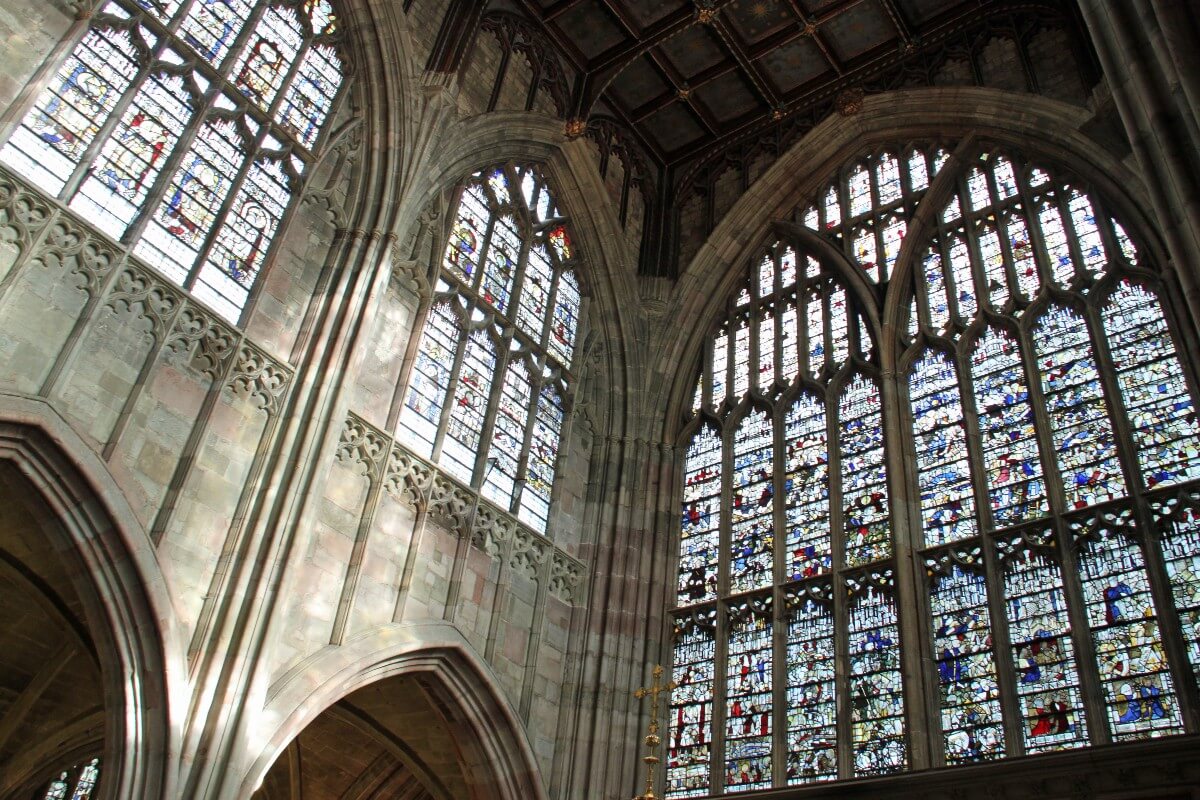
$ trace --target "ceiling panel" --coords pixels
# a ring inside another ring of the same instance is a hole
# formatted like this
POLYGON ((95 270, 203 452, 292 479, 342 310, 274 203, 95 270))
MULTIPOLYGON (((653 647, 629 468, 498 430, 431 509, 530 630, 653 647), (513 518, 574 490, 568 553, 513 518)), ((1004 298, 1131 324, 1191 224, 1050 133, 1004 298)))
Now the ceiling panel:
POLYGON ((885 11, 879 7, 877 0, 864 0, 855 7, 854 12, 839 15, 820 27, 820 33, 832 46, 836 55, 841 61, 846 62, 887 42, 898 38, 898 32, 885 11))
POLYGON ((571 40, 587 59, 593 58, 626 39, 625 33, 600 0, 585 0, 554 19, 554 24, 571 40))
POLYGON ((641 57, 634 61, 613 79, 611 90, 625 108, 632 110, 673 89, 661 75, 659 71, 650 64, 647 57, 641 57))
POLYGON ((671 64, 685 79, 689 79, 725 60, 726 54, 709 26, 695 25, 662 43, 661 49, 671 64))
POLYGON ((758 93, 740 72, 732 71, 723 75, 694 91, 694 95, 712 114, 716 118, 724 124, 745 115, 759 105, 758 93))
POLYGON ((681 102, 677 101, 646 119, 648 129, 656 142, 662 150, 668 152, 697 141, 705 135, 704 129, 696 122, 692 112, 684 108, 681 102))
POLYGON ((781 93, 786 94, 824 73, 832 73, 829 61, 809 37, 800 37, 773 49, 764 56, 759 62, 767 76, 781 93))
POLYGON ((772 34, 789 27, 794 28, 798 25, 798 20, 787 0, 735 0, 725 12, 725 17, 729 19, 742 41, 750 45, 757 44, 772 34))

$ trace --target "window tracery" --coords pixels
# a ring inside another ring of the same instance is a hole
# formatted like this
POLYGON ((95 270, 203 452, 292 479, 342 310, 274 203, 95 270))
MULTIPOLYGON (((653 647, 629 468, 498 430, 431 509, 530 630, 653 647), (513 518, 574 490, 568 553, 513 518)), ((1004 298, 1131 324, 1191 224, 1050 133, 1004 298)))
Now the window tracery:
POLYGON ((572 361, 582 307, 582 294, 574 270, 577 258, 566 222, 541 171, 532 165, 501 165, 476 172, 461 186, 433 300, 425 320, 400 417, 400 434, 415 453, 433 460, 461 482, 480 488, 481 494, 542 533, 547 527, 564 420, 573 385, 572 361))
POLYGON ((315 149, 340 91, 344 69, 336 48, 339 28, 329 0, 108 0, 0 152, 0 160, 58 199, 236 324, 283 220, 314 161, 315 149))
MULTIPOLYGON (((698 796, 894 772, 910 768, 918 736, 933 766, 947 766, 1185 732, 1200 677, 1200 461, 1192 377, 1177 349, 1160 279, 1145 265, 1141 250, 1095 192, 1048 167, 1027 165, 1015 154, 983 152, 948 171, 944 148, 891 148, 855 162, 796 214, 801 224, 841 248, 844 267, 799 234, 784 234, 755 260, 708 341, 687 424, 677 621, 711 614, 711 731, 702 755, 673 745, 698 735, 697 718, 673 700, 666 796, 698 796), (896 262, 858 257, 883 253, 887 218, 909 221, 919 212, 931 221, 925 241, 908 243, 909 272, 896 273, 896 262), (894 348, 900 355, 894 380, 880 376, 877 323, 889 292, 904 296, 894 348), (843 270, 861 271, 880 291, 863 292, 843 270), (920 209, 927 193, 939 180, 940 207, 920 209), (901 485, 912 502, 893 504, 889 493, 901 485), (913 552, 914 564, 897 562, 899 552, 913 552)), ((691 650, 675 677, 700 670, 691 650)))

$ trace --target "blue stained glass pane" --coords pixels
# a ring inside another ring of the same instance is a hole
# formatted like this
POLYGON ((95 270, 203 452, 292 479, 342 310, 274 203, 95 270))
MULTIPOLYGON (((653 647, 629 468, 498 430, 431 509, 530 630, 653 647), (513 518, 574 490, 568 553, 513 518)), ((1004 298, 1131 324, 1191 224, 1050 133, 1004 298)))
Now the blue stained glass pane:
POLYGON ((211 119, 201 126, 191 147, 171 181, 164 198, 135 248, 135 253, 154 265, 178 283, 183 284, 215 223, 220 209, 245 159, 246 153, 235 122, 222 119, 211 119))
POLYGON ((554 278, 548 252, 544 244, 539 243, 533 245, 530 249, 518 304, 517 317, 518 327, 536 342, 541 342, 548 314, 548 304, 554 278))
POLYGON ((1093 275, 1097 275, 1104 269, 1107 259, 1091 202, 1086 195, 1072 188, 1068 197, 1068 208, 1074 233, 1082 256, 1084 269, 1093 275))
POLYGON ((83 38, 63 64, 0 152, 0 159, 50 194, 59 193, 138 72, 137 55, 128 31, 94 27, 83 38))
POLYGON ((725 790, 731 792, 768 788, 772 785, 772 610, 772 597, 769 595, 740 602, 729 608, 728 637, 725 749, 725 790))
POLYGON ((1025 299, 1030 300, 1036 296, 1040 287, 1040 277, 1033 253, 1027 225, 1023 214, 1018 210, 1010 213, 1005 219, 1005 227, 1019 289, 1025 299))
POLYGON ((686 605, 716 598, 721 494, 722 439, 715 429, 705 426, 696 433, 687 451, 684 468, 684 484, 679 564, 678 605, 686 605))
POLYGON ((787 247, 783 251, 780 257, 780 280, 781 288, 786 289, 795 283, 797 276, 797 258, 795 252, 791 247, 787 247))
POLYGON ((668 725, 668 744, 665 794, 667 798, 702 796, 710 794, 710 749, 712 734, 715 653, 715 610, 701 609, 689 615, 675 618, 672 678, 677 687, 672 691, 668 725))
POLYGON ((313 45, 305 55, 276 115, 277 121, 295 134, 300 143, 305 147, 311 149, 330 112, 342 80, 342 65, 334 49, 327 45, 313 45))
POLYGON ((144 202, 160 171, 176 145, 179 134, 190 121, 193 110, 183 79, 175 75, 160 73, 148 76, 133 98, 110 138, 106 141, 77 194, 69 204, 113 238, 119 238, 144 202))
POLYGON ((744 317, 738 324, 734 331, 733 396, 734 401, 740 400, 749 389, 750 381, 750 330, 748 322, 744 317))
MULTIPOLYGON (((1071 637, 1071 629, 1060 568, 1040 547, 1032 547, 1018 537, 996 542, 1003 559, 1003 580, 1006 614, 1022 722, 1023 738, 1026 752, 1031 753, 1080 747, 1089 744, 1079 675, 1071 637)), ((1052 546, 1053 540, 1049 533, 1038 533, 1038 545, 1052 546)))
POLYGON ((918 150, 914 150, 909 155, 907 162, 910 186, 912 191, 919 191, 928 187, 929 179, 928 165, 924 153, 918 150))
POLYGON ((1149 489, 1200 477, 1200 436, 1193 402, 1163 314, 1156 295, 1139 285, 1122 280, 1105 307, 1102 316, 1119 385, 1138 450, 1139 471, 1149 489))
POLYGON ((469 335, 451 405, 450 417, 442 447, 440 462, 452 476, 465 483, 470 483, 480 445, 480 440, 496 365, 496 345, 485 330, 476 330, 469 335))
POLYGON ((990 328, 976 344, 971 354, 971 362, 990 505, 994 526, 1001 528, 1045 515, 1048 511, 1046 489, 1027 386, 1016 340, 1002 330, 990 328))
POLYGON ((96 786, 99 776, 99 759, 93 759, 90 763, 84 766, 80 771, 72 797, 72 800, 89 800, 92 796, 96 786))
POLYGON ((934 331, 939 333, 949 329, 951 318, 949 294, 949 288, 944 276, 944 272, 941 255, 935 250, 930 250, 926 255, 923 261, 923 268, 925 276, 925 296, 930 319, 930 323, 934 331))
POLYGON ((758 323, 758 332, 757 343, 758 349, 757 388, 764 393, 769 392, 775 380, 775 318, 773 310, 764 309, 758 323))
POLYGON ((816 289, 805 295, 807 339, 808 358, 807 363, 810 376, 819 377, 826 361, 826 340, 823 320, 824 316, 824 299, 816 289))
POLYGON ((496 459, 495 464, 487 474, 482 490, 484 496, 506 509, 510 507, 516 480, 519 460, 523 447, 532 395, 528 369, 523 360, 515 360, 507 367, 501 390, 492 441, 487 453, 496 459))
POLYGON ((440 301, 431 308, 423 330, 404 408, 400 418, 402 433, 407 444, 421 456, 430 457, 450 381, 450 373, 462 334, 460 326, 449 302, 440 301))
MULTIPOLYGON (((952 562, 944 565, 932 576, 930 598, 934 656, 938 679, 944 752, 948 764, 968 763, 1004 757, 1005 744, 987 598, 986 582, 979 563, 966 566, 952 562)), ((981 562, 977 554, 972 561, 981 562)))
POLYGON ((978 309, 975 283, 972 275, 970 255, 966 244, 959 234, 951 238, 948 253, 950 267, 955 287, 958 315, 961 323, 968 324, 974 319, 978 309))
POLYGON ((1065 306, 1051 306, 1032 331, 1059 469, 1067 499, 1068 508, 1080 508, 1122 496, 1126 489, 1116 451, 1112 428, 1092 352, 1087 326, 1082 318, 1065 306))
POLYGON ((729 334, 723 331, 716 336, 713 341, 712 360, 712 405, 718 407, 726 400, 727 392, 729 345, 729 334))
POLYGON ((910 375, 909 392, 912 405, 914 436, 925 543, 929 545, 943 544, 974 535, 976 531, 976 514, 959 390, 954 363, 943 353, 930 350, 914 365, 910 375))
POLYGON ((782 329, 781 336, 782 352, 781 375, 784 381, 790 384, 794 383, 799 374, 799 353, 798 316, 794 304, 785 306, 782 315, 782 329))
POLYGON ((563 421, 562 399, 554 386, 544 386, 539 396, 538 405, 531 440, 525 487, 522 492, 518 517, 539 532, 544 532, 547 525, 563 421))
POLYGON ((567 368, 571 366, 576 339, 581 303, 581 298, 578 281, 574 273, 568 270, 559 272, 550 334, 547 338, 549 353, 567 368))
POLYGON ((773 424, 767 412, 753 410, 735 430, 733 449, 734 469, 731 486, 732 500, 730 515, 731 539, 730 570, 730 591, 736 593, 770 585, 772 581, 772 549, 775 535, 773 525, 773 424))
MULTIPOLYGON (((827 600, 814 599, 803 591, 788 592, 787 636, 787 781, 789 785, 837 779, 837 710, 835 680, 836 672, 833 611, 827 600)), ((830 588, 822 583, 826 598, 830 588)))
POLYGON ((991 202, 985 173, 977 167, 970 170, 967 178, 969 207, 975 212, 989 206, 991 202))
POLYGON ((904 726, 904 696, 901 672, 897 609, 889 582, 882 588, 869 584, 859 587, 852 578, 850 584, 856 595, 850 605, 848 619, 849 659, 849 685, 851 716, 851 752, 854 776, 879 775, 903 770, 908 765, 904 726))
POLYGON ((857 374, 842 393, 839 405, 842 492, 844 506, 843 521, 845 531, 846 563, 851 566, 865 563, 890 556, 891 550, 886 473, 884 462, 883 432, 878 391, 874 382, 857 374))
POLYGON ((1000 199, 1006 199, 1015 196, 1017 192, 1016 180, 1012 164, 1006 159, 1002 157, 996 159, 993 170, 993 174, 1000 199))
POLYGON ((223 61, 249 17, 255 4, 252 0, 197 0, 190 8, 180 27, 180 37, 206 61, 216 66, 223 61))
POLYGON ((1046 249, 1053 279, 1059 286, 1066 287, 1070 285, 1075 273, 1074 266, 1061 213, 1054 199, 1050 198, 1044 201, 1038 208, 1038 219, 1046 249))
POLYGON ((850 314, 845 291, 840 285, 835 285, 828 297, 829 306, 832 365, 836 368, 845 362, 849 356, 849 318, 850 314))
POLYGON ((1122 741, 1182 732, 1183 727, 1160 635, 1143 552, 1138 544, 1119 531, 1089 522, 1082 526, 1090 535, 1079 551, 1079 565, 1085 605, 1108 716, 1108 726, 1114 740, 1122 741))
POLYGON ((1008 281, 1005 266, 1005 262, 998 233, 994 227, 986 226, 979 233, 978 242, 983 262, 982 273, 987 285, 987 296, 993 309, 1001 312, 1009 299, 1008 281))
POLYGON ((851 218, 864 214, 870 210, 873 204, 871 194, 870 176, 865 166, 859 165, 850 176, 848 186, 848 196, 850 204, 850 210, 849 214, 851 218))
POLYGON ((866 225, 852 233, 853 246, 853 254, 862 270, 871 280, 875 280, 884 278, 878 265, 877 244, 873 225, 866 225))
POLYGON ((797 399, 788 413, 785 424, 786 460, 785 494, 787 525, 788 576, 792 579, 807 578, 829 571, 832 566, 832 551, 829 525, 828 484, 828 454, 825 410, 823 402, 811 395, 803 394, 797 399))
POLYGON ((287 7, 270 6, 265 10, 232 70, 233 81, 239 90, 265 111, 269 110, 302 46, 303 30, 295 12, 287 7))
POLYGON ((193 290, 197 297, 208 302, 229 319, 235 320, 260 269, 291 196, 287 177, 279 161, 263 159, 252 164, 216 236, 193 290))
POLYGON ((506 312, 511 297, 516 269, 522 246, 522 238, 515 220, 511 216, 505 215, 497 218, 494 222, 484 261, 480 291, 485 301, 502 313, 506 312))
POLYGON ((1200 511, 1194 495, 1189 498, 1190 503, 1171 520, 1162 537, 1161 544, 1173 599, 1179 620, 1187 655, 1190 661, 1196 681, 1200 685, 1200 511))
POLYGON ((902 195, 899 164, 893 155, 885 154, 879 160, 875 168, 880 204, 885 205, 898 201, 902 195))
POLYGON ((880 269, 880 280, 886 280, 892 273, 906 234, 906 221, 900 217, 895 217, 885 222, 882 233, 884 255, 880 269))
POLYGON ((484 246, 485 238, 492 215, 482 188, 479 184, 471 184, 464 188, 459 205, 456 220, 447 247, 443 263, 444 267, 461 280, 469 283, 476 279, 476 269, 479 263, 480 251, 484 246))

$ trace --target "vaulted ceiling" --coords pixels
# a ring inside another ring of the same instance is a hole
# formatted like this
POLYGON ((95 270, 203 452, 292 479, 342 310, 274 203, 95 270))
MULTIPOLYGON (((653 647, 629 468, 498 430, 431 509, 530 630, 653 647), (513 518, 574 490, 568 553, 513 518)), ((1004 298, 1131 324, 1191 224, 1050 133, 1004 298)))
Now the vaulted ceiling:
POLYGON ((631 127, 662 166, 674 167, 733 140, 752 133, 885 69, 896 68, 919 51, 940 45, 988 17, 1068 8, 1069 3, 1001 0, 516 0, 518 6, 547 32, 582 77, 576 85, 571 116, 579 119, 604 108, 631 127))

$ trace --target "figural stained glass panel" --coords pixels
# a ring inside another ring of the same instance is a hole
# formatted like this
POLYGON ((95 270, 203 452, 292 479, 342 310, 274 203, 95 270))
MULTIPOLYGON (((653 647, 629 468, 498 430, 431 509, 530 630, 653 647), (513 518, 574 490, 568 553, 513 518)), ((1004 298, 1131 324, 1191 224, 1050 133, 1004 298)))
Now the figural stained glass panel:
POLYGON ((197 0, 193 3, 110 0, 99 8, 90 27, 0 153, 1 160, 59 199, 104 233, 132 247, 135 253, 232 323, 240 319, 252 285, 264 265, 284 216, 297 194, 342 84, 342 65, 334 45, 335 19, 327 1, 197 0), (232 86, 231 94, 211 87, 232 86), (287 102, 275 103, 282 90, 287 102))
POLYGON ((481 489, 483 496, 541 533, 548 528, 558 457, 573 385, 571 368, 583 297, 574 272, 576 253, 545 176, 533 165, 504 164, 475 171, 460 186, 433 305, 425 320, 399 420, 399 439, 416 443, 418 453, 434 460, 456 479, 481 489), (460 352, 450 348, 445 303, 473 330, 460 352))
POLYGON ((772 778, 772 688, 773 682, 772 645, 772 596, 748 598, 728 608, 728 649, 726 674, 725 785, 726 792, 737 792, 771 787, 772 778))
POLYGON ((712 784, 710 775, 715 673, 716 641, 715 609, 701 609, 675 619, 672 681, 677 685, 671 696, 668 724, 668 742, 666 772, 666 797, 689 797, 709 795, 712 784))
POLYGON ((818 581, 787 591, 787 783, 791 785, 837 779, 837 711, 835 629, 832 598, 828 582, 818 581))
POLYGON ((847 588, 852 596, 848 614, 849 676, 849 697, 851 713, 851 751, 854 776, 882 775, 904 769, 908 761, 904 725, 904 695, 900 662, 899 623, 892 576, 889 571, 847 578, 847 588))

